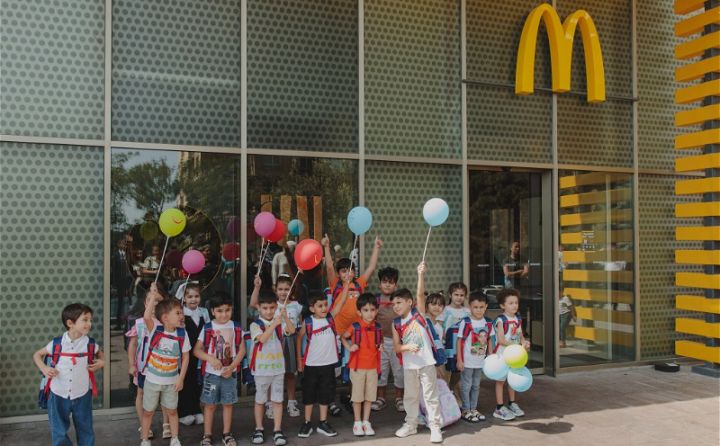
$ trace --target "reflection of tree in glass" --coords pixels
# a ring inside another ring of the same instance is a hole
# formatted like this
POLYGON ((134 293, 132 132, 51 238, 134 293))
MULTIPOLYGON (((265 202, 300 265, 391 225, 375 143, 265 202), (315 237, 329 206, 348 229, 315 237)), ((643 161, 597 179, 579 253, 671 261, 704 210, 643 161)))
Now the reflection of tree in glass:
POLYGON ((127 218, 123 209, 123 205, 129 201, 131 191, 129 178, 125 167, 125 163, 132 158, 137 156, 137 152, 130 152, 128 153, 113 153, 111 165, 111 223, 113 231, 118 232, 124 232, 128 224, 127 218))
POLYGON ((155 160, 131 167, 127 172, 127 177, 130 194, 139 209, 149 211, 157 218, 165 206, 166 201, 177 198, 179 190, 179 183, 174 177, 175 171, 163 160, 155 160))

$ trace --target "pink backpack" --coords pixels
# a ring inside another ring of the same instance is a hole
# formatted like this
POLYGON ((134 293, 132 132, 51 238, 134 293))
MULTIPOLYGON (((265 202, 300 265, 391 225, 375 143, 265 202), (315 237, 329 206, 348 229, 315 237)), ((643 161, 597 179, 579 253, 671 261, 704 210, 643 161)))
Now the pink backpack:
MULTIPOLYGON (((437 383, 441 421, 441 427, 445 427, 455 423, 461 418, 461 410, 454 395, 450 390, 447 383, 438 377, 437 383)), ((427 413, 424 400, 421 392, 420 399, 420 405, 421 423, 426 424, 425 420, 427 413)))

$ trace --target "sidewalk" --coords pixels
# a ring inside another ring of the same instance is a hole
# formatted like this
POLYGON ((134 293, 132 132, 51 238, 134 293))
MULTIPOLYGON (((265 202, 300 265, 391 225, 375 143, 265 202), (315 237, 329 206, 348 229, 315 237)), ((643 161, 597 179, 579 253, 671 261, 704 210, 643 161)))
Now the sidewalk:
MULTIPOLYGON (((690 367, 684 366, 680 373, 664 373, 655 371, 650 367, 625 368, 566 374, 557 378, 538 376, 530 392, 520 395, 519 402, 528 415, 511 422, 505 422, 492 418, 494 387, 492 382, 484 381, 481 390, 480 407, 489 420, 473 425, 461 421, 445 429, 445 445, 501 444, 528 445, 654 445, 717 445, 720 441, 720 381, 688 372, 690 367)), ((293 446, 337 445, 350 442, 359 446, 396 446, 429 445, 429 431, 422 429, 418 435, 402 439, 394 437, 394 431, 401 425, 402 417, 390 404, 383 412, 374 412, 371 419, 377 434, 374 438, 355 438, 351 434, 352 417, 346 413, 329 421, 341 433, 332 439, 315 433, 308 439, 296 438, 301 418, 283 420, 283 429, 293 446)), ((95 425, 98 446, 139 445, 136 420, 132 419, 110 421, 98 420, 95 425)), ((0 444, 29 446, 50 444, 50 437, 46 423, 37 423, 37 429, 25 429, 0 432, 0 444)), ((253 425, 251 408, 237 407, 234 413, 234 432, 241 445, 250 445, 249 436, 253 425)), ((180 427, 183 445, 198 445, 202 434, 202 426, 180 427)), ((271 423, 266 422, 266 445, 272 445, 270 438, 271 423)), ((156 439, 152 445, 169 445, 169 440, 156 439)), ((156 416, 154 431, 160 432, 159 420, 156 416)), ((222 444, 216 436, 216 445, 222 444)))

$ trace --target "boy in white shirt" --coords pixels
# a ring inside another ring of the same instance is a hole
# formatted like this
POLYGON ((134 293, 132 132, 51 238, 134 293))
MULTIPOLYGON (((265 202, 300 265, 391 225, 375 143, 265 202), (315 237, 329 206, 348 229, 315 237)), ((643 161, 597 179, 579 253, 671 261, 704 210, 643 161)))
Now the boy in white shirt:
POLYGON ((45 394, 52 440, 52 444, 72 444, 67 434, 70 425, 70 414, 72 414, 76 432, 78 446, 92 446, 95 442, 92 418, 92 398, 97 392, 94 373, 104 367, 104 354, 97 347, 95 341, 87 336, 92 326, 92 309, 85 304, 75 303, 65 307, 61 314, 63 324, 67 330, 63 335, 55 338, 48 344, 34 353, 33 360, 46 379, 45 394), (48 365, 43 360, 46 356, 51 359, 48 365))
POLYGON ((441 421, 437 383, 437 378, 434 340, 428 327, 429 323, 422 314, 426 314, 423 280, 426 269, 425 263, 421 263, 418 267, 418 281, 417 308, 413 307, 413 298, 411 292, 406 289, 400 289, 393 294, 393 309, 398 316, 393 322, 393 336, 395 352, 400 355, 403 366, 404 380, 404 405, 406 412, 405 422, 401 428, 396 431, 396 436, 403 438, 417 433, 420 391, 422 391, 427 411, 427 424, 431 432, 430 439, 432 443, 439 443, 443 441, 441 430, 441 421))

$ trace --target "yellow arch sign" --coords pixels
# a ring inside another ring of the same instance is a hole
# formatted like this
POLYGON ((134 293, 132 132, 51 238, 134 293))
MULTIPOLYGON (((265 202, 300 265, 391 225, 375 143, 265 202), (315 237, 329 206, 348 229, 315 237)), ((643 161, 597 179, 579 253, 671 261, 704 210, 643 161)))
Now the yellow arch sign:
POLYGON ((569 15, 562 24, 556 11, 548 4, 542 4, 535 8, 529 15, 525 22, 522 33, 517 56, 515 92, 519 95, 528 95, 534 93, 534 70, 537 39, 541 19, 545 25, 549 39, 552 73, 552 90, 557 93, 562 93, 570 90, 571 82, 571 67, 573 43, 575 32, 579 24, 584 50, 587 81, 587 102, 605 102, 605 81, 603 61, 599 39, 595 25, 589 14, 583 10, 579 10, 569 15))

